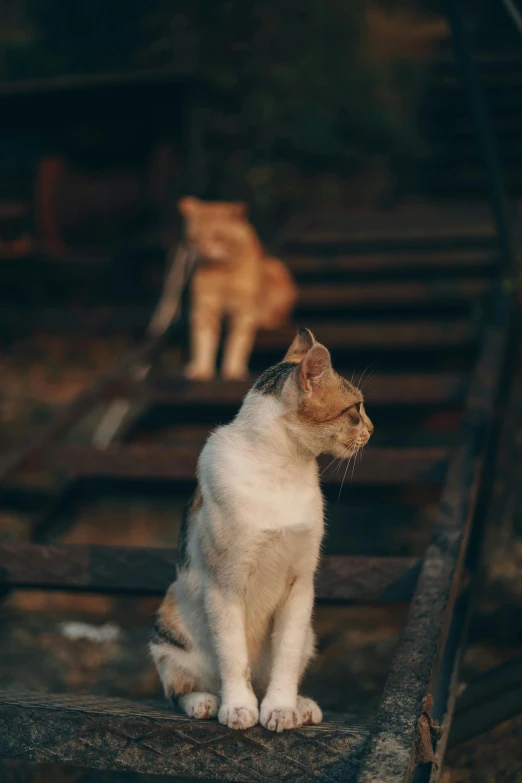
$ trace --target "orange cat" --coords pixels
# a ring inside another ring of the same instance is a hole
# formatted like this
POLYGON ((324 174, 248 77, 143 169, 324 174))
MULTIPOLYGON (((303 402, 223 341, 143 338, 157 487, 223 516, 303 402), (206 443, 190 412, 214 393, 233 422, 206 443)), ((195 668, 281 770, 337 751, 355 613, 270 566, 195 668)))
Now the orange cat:
POLYGON ((198 261, 191 283, 191 360, 185 371, 186 377, 197 380, 208 380, 214 376, 222 321, 228 319, 228 331, 223 354, 222 377, 229 380, 244 379, 248 372, 248 362, 258 328, 273 329, 282 325, 289 316, 297 297, 297 289, 285 265, 278 259, 267 257, 254 229, 247 219, 245 206, 239 203, 217 202, 203 202, 193 197, 184 197, 177 203, 185 221, 187 242, 197 251, 198 261))

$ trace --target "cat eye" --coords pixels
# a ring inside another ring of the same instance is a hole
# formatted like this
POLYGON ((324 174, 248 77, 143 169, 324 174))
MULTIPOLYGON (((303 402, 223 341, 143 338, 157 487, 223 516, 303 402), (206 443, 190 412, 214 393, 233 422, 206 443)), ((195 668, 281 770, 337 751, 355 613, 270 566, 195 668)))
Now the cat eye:
POLYGON ((359 413, 360 413, 362 405, 362 402, 355 402, 357 403, 353 403, 349 406, 341 411, 335 418, 339 418, 345 414, 349 414, 352 413, 352 416, 354 407, 358 414, 359 413))

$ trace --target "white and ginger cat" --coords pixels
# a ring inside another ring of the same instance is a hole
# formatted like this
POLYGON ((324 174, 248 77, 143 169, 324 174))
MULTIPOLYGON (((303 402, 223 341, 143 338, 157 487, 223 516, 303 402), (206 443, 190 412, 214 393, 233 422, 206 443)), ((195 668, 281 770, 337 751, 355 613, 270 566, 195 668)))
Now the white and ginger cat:
POLYGON ((297 298, 297 289, 287 268, 280 260, 267 256, 253 226, 248 222, 245 204, 224 202, 204 202, 192 197, 184 197, 177 203, 184 218, 187 241, 199 258, 191 283, 191 360, 185 370, 186 377, 195 380, 208 380, 215 376, 217 354, 223 320, 228 320, 228 331, 223 354, 222 377, 228 380, 242 380, 248 375, 248 362, 258 329, 276 329, 288 319, 297 298))
POLYGON ((180 557, 176 580, 172 583, 160 608, 150 647, 166 696, 177 700, 187 715, 202 719, 218 716, 220 722, 234 729, 244 729, 258 723, 278 732, 323 720, 321 710, 314 701, 298 694, 299 683, 314 652, 314 635, 311 622, 314 599, 314 581, 323 533, 323 500, 319 483, 317 456, 324 453, 347 459, 368 442, 374 428, 364 409, 362 393, 333 370, 329 352, 304 328, 297 335, 282 362, 266 370, 250 390, 234 420, 212 433, 202 451, 198 462, 198 486, 186 512, 180 536, 180 557))

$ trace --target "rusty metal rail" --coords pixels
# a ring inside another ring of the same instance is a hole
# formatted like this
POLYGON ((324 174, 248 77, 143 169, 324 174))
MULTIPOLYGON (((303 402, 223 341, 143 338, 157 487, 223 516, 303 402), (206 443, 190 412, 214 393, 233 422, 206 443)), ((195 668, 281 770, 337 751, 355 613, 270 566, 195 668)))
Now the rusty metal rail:
POLYGON ((444 701, 436 704, 435 716, 446 721, 446 732, 450 725, 457 684, 456 679, 465 625, 457 614, 458 627, 451 629, 455 605, 462 589, 463 566, 471 532, 493 414, 504 360, 509 320, 509 296, 499 293, 496 299, 492 321, 486 329, 482 349, 473 375, 462 424, 462 443, 454 450, 438 510, 434 539, 427 551, 412 601, 405 629, 389 675, 370 744, 369 753, 363 764, 359 778, 361 783, 375 783, 384 768, 388 771, 387 780, 404 780, 404 769, 414 769, 416 758, 415 741, 419 731, 426 731, 426 723, 413 724, 407 716, 422 713, 427 697, 438 690, 444 701))

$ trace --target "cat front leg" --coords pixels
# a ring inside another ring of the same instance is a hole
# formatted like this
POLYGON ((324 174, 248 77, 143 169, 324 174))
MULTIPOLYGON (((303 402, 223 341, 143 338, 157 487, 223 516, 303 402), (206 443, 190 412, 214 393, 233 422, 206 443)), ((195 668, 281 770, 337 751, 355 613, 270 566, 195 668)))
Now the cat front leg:
POLYGON ((242 380, 248 377, 248 364, 255 340, 257 328, 255 313, 249 309, 244 312, 231 314, 229 325, 229 329, 223 355, 222 377, 226 380, 242 380))
POLYGON ((212 303, 203 298, 201 301, 193 303, 190 328, 191 334, 191 361, 185 368, 184 373, 185 377, 192 380, 205 381, 212 379, 215 375, 216 367, 216 360, 220 337, 221 325, 221 316, 214 308, 212 303))
POLYGON ((309 636, 314 595, 312 578, 298 577, 292 586, 286 600, 275 616, 272 638, 272 665, 270 679, 266 694, 261 704, 260 721, 266 728, 277 732, 301 726, 303 721, 302 711, 298 705, 298 686, 303 668, 303 652, 309 636))
POLYGON ((233 729, 245 729, 257 724, 259 717, 258 702, 252 688, 245 629, 244 608, 237 598, 226 594, 216 585, 209 585, 206 594, 206 606, 214 639, 221 681, 221 705, 217 716, 221 723, 233 729))
MULTIPOLYGON (((297 707, 303 725, 311 725, 321 723, 323 718, 322 712, 318 704, 314 700, 298 694, 297 699, 297 707)), ((310 622, 305 641, 300 667, 299 682, 315 654, 315 636, 310 622)))

